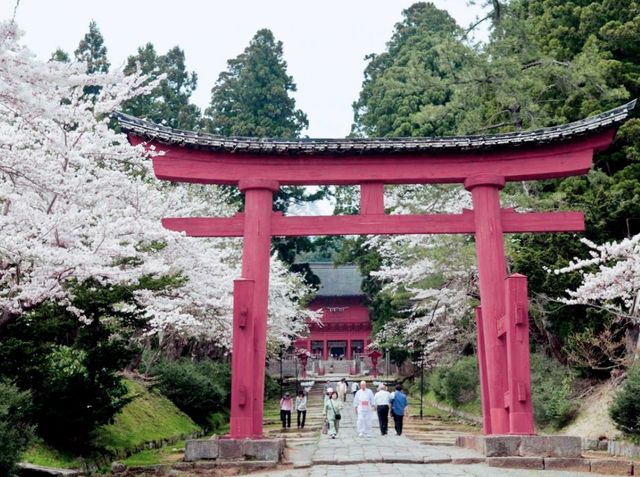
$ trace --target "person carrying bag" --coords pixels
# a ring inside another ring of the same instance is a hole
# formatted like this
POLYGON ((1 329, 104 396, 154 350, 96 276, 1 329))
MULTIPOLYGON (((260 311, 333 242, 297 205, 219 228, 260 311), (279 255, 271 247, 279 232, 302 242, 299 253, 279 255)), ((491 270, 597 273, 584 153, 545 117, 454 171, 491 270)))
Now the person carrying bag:
POLYGON ((323 412, 323 416, 325 416, 327 421, 328 421, 329 427, 328 431, 330 436, 335 439, 339 430, 339 423, 341 419, 341 414, 340 412, 343 408, 343 403, 338 398, 338 393, 335 391, 333 391, 330 396, 330 397, 325 403, 323 412))

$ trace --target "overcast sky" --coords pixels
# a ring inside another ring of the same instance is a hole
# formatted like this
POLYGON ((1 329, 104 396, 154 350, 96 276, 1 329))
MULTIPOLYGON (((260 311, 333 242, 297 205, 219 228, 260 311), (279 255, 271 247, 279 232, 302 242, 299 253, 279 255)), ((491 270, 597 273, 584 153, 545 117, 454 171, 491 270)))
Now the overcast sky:
MULTIPOLYGON (((352 119, 351 103, 357 98, 362 82, 366 54, 383 51, 395 25, 401 18, 401 11, 416 2, 409 0, 217 0, 20 0, 15 21, 26 34, 24 42, 42 59, 47 59, 58 46, 71 54, 87 30, 90 19, 96 21, 104 37, 112 67, 122 67, 129 56, 145 43, 152 42, 160 54, 177 44, 185 51, 187 67, 198 74, 198 89, 191 99, 203 109, 208 104, 212 87, 221 71, 226 68, 226 61, 242 52, 258 29, 269 28, 284 45, 284 57, 288 64, 288 71, 298 86, 297 106, 307 113, 310 125, 305 134, 314 137, 343 137, 349 133, 352 119)), ((460 25, 468 26, 480 12, 479 7, 468 6, 466 0, 434 0, 438 7, 447 9, 460 25)), ((16 0, 0 0, 0 18, 10 20, 16 0)))

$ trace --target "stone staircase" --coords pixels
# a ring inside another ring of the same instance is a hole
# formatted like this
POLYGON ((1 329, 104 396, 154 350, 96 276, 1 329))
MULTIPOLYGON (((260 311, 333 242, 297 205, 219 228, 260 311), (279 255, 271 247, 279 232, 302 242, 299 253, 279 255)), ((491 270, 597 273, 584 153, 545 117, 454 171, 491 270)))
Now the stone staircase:
POLYGON ((407 417, 404 423, 404 434, 413 440, 423 444, 445 446, 454 446, 456 443, 456 438, 462 433, 467 433, 469 428, 462 428, 449 422, 438 418, 426 417, 421 420, 419 417, 407 417))
POLYGON ((285 438, 286 440, 284 463, 296 465, 296 462, 306 462, 310 460, 310 456, 314 451, 318 441, 323 421, 322 415, 323 393, 323 383, 316 382, 309 392, 308 399, 306 420, 304 429, 297 429, 297 415, 296 411, 292 411, 292 427, 286 430, 282 429, 280 421, 273 422, 265 420, 264 427, 265 433, 268 437, 277 438, 285 438))

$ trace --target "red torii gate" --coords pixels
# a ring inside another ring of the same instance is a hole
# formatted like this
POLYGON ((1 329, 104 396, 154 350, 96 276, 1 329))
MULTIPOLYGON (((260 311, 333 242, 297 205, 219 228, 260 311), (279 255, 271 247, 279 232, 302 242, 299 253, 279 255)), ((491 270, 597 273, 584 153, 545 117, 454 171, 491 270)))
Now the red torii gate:
POLYGON ((612 141, 617 127, 635 106, 635 101, 596 116, 566 125, 519 133, 467 137, 318 140, 306 139, 291 141, 224 137, 171 129, 118 113, 116 117, 133 144, 145 143, 165 153, 152 159, 157 178, 177 182, 236 185, 245 195, 245 211, 230 218, 163 218, 163 226, 196 237, 243 237, 242 277, 234 282, 231 419, 231 438, 262 437, 263 402, 270 249, 272 236, 301 236, 379 234, 475 234, 482 311, 478 310, 478 349, 485 434, 533 434, 529 362, 526 277, 516 275, 507 279, 503 233, 542 232, 576 232, 585 229, 582 212, 545 212, 519 213, 501 207, 499 192, 507 181, 537 180, 585 174, 591 168, 593 152, 605 149, 612 141), (360 216, 287 217, 272 210, 273 193, 284 185, 361 185, 360 216), (384 184, 429 184, 433 183, 460 183, 472 193, 473 209, 459 214, 423 215, 385 215, 384 210, 384 184))

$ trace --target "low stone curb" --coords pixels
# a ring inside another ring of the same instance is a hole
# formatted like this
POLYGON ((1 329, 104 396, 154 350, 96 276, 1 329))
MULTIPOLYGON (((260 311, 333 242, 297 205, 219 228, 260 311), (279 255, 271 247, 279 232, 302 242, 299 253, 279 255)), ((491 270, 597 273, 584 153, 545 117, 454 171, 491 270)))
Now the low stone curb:
POLYGON ((486 460, 487 465, 491 467, 506 468, 514 468, 523 469, 540 470, 544 470, 544 462, 542 457, 487 457, 486 460))
POLYGON ((19 463, 18 466, 20 475, 26 477, 77 477, 86 475, 81 470, 71 469, 63 469, 51 468, 25 463, 19 463))
POLYGON ((634 474, 634 463, 629 461, 610 459, 561 458, 545 457, 522 457, 513 456, 509 457, 486 457, 487 466, 494 467, 520 469, 569 471, 578 472, 590 472, 595 474, 616 475, 630 476, 634 474))
POLYGON ((453 459, 449 457, 450 458, 434 458, 426 457, 423 459, 423 463, 428 464, 445 464, 452 463, 453 459))
POLYGON ((633 458, 640 458, 640 446, 628 443, 615 441, 608 441, 606 450, 608 451, 609 455, 616 456, 621 456, 633 458))
POLYGON ((634 471, 639 472, 640 466, 632 462, 618 459, 599 459, 583 458, 582 453, 583 440, 579 437, 563 436, 483 436, 467 435, 458 437, 456 444, 461 447, 475 450, 485 455, 487 465, 491 467, 545 470, 557 470, 577 472, 587 472, 610 475, 634 475, 634 471))
POLYGON ((190 462, 194 462, 204 460, 216 460, 229 461, 236 460, 240 462, 251 461, 274 461, 279 462, 282 458, 285 446, 285 440, 281 438, 259 439, 244 439, 214 438, 212 439, 205 439, 189 440, 185 442, 185 461, 190 462))
POLYGON ((541 457, 576 458, 582 457, 582 441, 581 437, 565 436, 529 436, 495 435, 487 436, 467 435, 457 437, 456 444, 460 447, 472 449, 484 455, 488 458, 501 457, 541 457))

